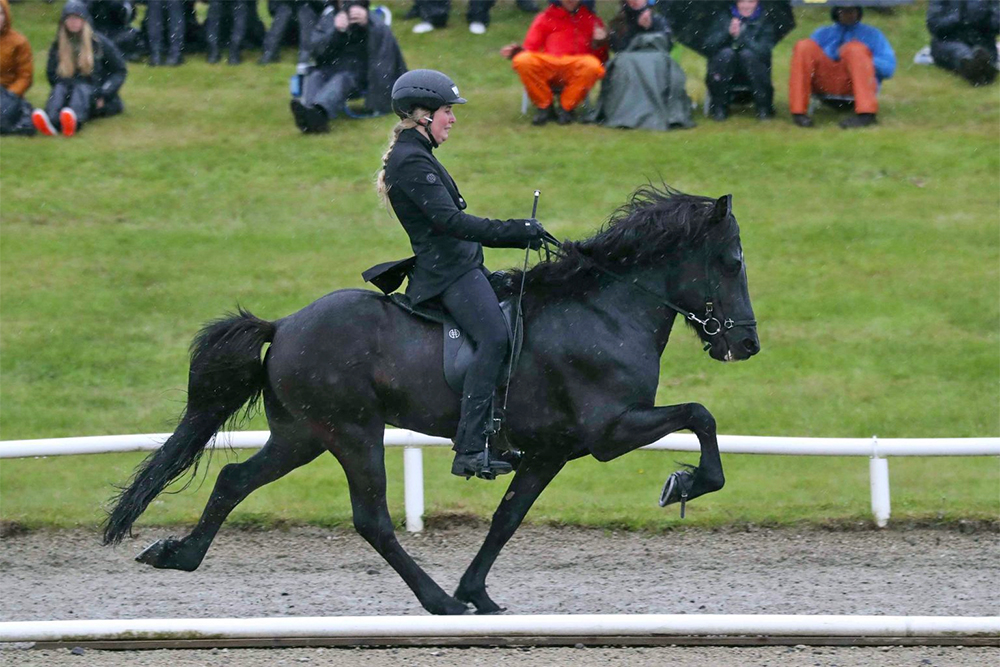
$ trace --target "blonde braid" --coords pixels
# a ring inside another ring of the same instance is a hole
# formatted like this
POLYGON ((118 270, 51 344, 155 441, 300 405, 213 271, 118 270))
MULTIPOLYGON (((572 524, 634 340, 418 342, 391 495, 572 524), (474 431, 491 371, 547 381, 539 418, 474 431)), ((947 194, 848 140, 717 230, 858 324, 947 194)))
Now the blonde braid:
POLYGON ((430 112, 421 108, 417 108, 407 117, 402 119, 395 125, 391 131, 389 143, 382 157, 382 168, 376 173, 375 182, 376 191, 385 207, 391 210, 390 202, 388 198, 388 187, 385 181, 385 168, 400 135, 405 130, 414 128, 419 125, 418 121, 430 115, 430 112))

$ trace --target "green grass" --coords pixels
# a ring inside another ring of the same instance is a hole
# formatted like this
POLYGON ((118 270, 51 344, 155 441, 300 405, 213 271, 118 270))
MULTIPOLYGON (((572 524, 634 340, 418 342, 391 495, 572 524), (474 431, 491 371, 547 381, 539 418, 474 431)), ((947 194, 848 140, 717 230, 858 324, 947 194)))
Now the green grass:
MULTIPOLYGON (((437 67, 453 74, 469 102, 440 157, 459 181, 472 212, 498 217, 525 216, 533 188, 542 189, 539 217, 560 238, 588 236, 635 187, 651 177, 697 194, 734 193, 763 351, 747 364, 724 365, 711 361, 688 332, 680 330, 663 357, 658 403, 700 401, 713 410, 722 433, 816 436, 947 437, 1000 435, 1000 101, 997 86, 974 90, 944 71, 912 65, 912 54, 927 42, 921 5, 869 18, 892 39, 901 66, 882 88, 879 127, 854 133, 840 131, 835 112, 820 110, 813 132, 793 127, 786 116, 762 127, 747 112, 719 125, 703 119, 690 132, 652 133, 585 126, 534 128, 519 113, 521 85, 495 49, 522 36, 530 18, 503 5, 485 37, 471 37, 457 9, 451 30, 415 37, 400 19, 396 31, 410 67, 437 67)), ((3 439, 168 431, 183 405, 188 343, 200 324, 241 303, 263 318, 280 318, 333 289, 360 286, 363 268, 410 252, 403 231, 381 208, 370 184, 393 120, 338 121, 328 137, 299 137, 286 106, 291 48, 281 66, 260 69, 250 52, 243 67, 209 66, 196 54, 179 70, 132 65, 123 93, 126 115, 92 123, 75 140, 4 138, 0 144, 0 433, 3 439)), ((690 524, 855 520, 869 516, 865 459, 730 457, 725 457, 729 482, 724 492, 695 503, 690 524)), ((576 462, 547 490, 530 520, 656 528, 676 521, 654 506, 660 482, 674 467, 672 455, 641 452, 608 465, 576 462)), ((0 518, 40 525, 93 523, 112 483, 125 480, 135 455, 7 461, 0 464, 0 518)), ((996 460, 892 460, 894 519, 996 518, 1000 507, 1000 473, 996 460)), ((319 462, 259 492, 238 511, 242 518, 341 523, 347 518, 346 492, 339 469, 319 462)), ((428 512, 489 514, 506 485, 446 480, 445 452, 428 453, 428 512)), ((36 53, 36 84, 27 97, 40 105, 48 94, 43 65, 59 9, 52 4, 15 4, 15 26, 29 37, 36 53)), ((786 110, 790 47, 827 18, 825 10, 798 10, 799 27, 775 50, 777 108, 786 110)), ((202 506, 204 489, 161 498, 142 521, 191 521, 202 506)), ((704 59, 682 48, 677 53, 694 99, 703 98, 704 59)), ((388 455, 397 518, 402 496, 398 451, 388 455)), ((519 263, 517 251, 487 251, 492 269, 519 263)))

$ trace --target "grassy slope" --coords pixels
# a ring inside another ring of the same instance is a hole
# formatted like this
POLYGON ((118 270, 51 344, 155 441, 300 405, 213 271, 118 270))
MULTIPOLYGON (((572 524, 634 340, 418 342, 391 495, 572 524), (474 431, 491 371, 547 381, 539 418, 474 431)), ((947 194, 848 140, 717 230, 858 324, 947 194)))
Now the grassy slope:
MULTIPOLYGON (((460 181, 474 211, 500 217, 526 214, 532 188, 543 190, 540 217, 560 237, 588 236, 640 181, 660 178, 688 192, 735 195, 764 351, 750 363, 726 367, 707 359, 692 336, 681 331, 664 354, 659 403, 699 400, 714 410, 722 432, 782 435, 917 437, 999 435, 998 214, 1000 207, 1000 101, 997 87, 973 90, 943 71, 911 65, 912 54, 927 41, 920 7, 870 19, 894 41, 900 70, 883 88, 879 128, 844 134, 831 111, 818 112, 818 129, 806 133, 782 119, 763 127, 746 115, 718 125, 701 119, 693 131, 661 134, 582 127, 535 129, 518 113, 520 87, 495 47, 521 37, 529 18, 504 6, 484 39, 469 36, 458 13, 453 29, 426 38, 413 37, 401 20, 396 30, 411 67, 438 67, 454 74, 469 100, 442 158, 460 181)), ((241 302, 262 317, 279 318, 331 289, 360 285, 359 271, 376 262, 408 254, 405 237, 377 204, 369 182, 392 121, 340 122, 329 137, 298 137, 286 108, 288 63, 273 68, 208 66, 196 55, 180 70, 133 65, 124 92, 126 116, 93 123, 75 141, 4 139, 0 147, 0 321, 0 438, 169 431, 184 399, 187 344, 200 323, 241 302)), ((723 494, 699 502, 692 515, 697 523, 865 517, 867 468, 863 460, 727 457, 730 484, 723 494)), ((651 505, 663 476, 675 467, 669 455, 639 453, 609 465, 575 462, 543 497, 533 519, 657 526, 665 520, 651 505)), ((136 456, 4 462, 0 470, 3 518, 55 523, 92 521, 111 481, 122 481, 136 456)), ((894 516, 996 517, 1000 482, 996 460, 892 461, 894 516)), ((317 463, 249 499, 241 515, 339 522, 348 517, 341 474, 334 465, 317 463)), ((429 512, 489 512, 505 486, 447 480, 444 451, 428 463, 429 512)), ((21 3, 15 21, 36 48, 37 82, 28 97, 38 104, 45 99, 44 58, 57 7, 21 3)), ((774 59, 778 109, 784 108, 790 46, 824 20, 825 11, 799 11, 800 27, 779 46, 774 59)), ((164 498, 145 520, 191 520, 204 499, 186 494, 164 498)), ((702 98, 704 61, 680 49, 692 97, 702 98)), ((493 268, 518 263, 517 252, 489 251, 493 268)), ((392 482, 398 482, 398 453, 389 454, 392 482)), ((400 507, 401 487, 393 483, 394 508, 400 507)))

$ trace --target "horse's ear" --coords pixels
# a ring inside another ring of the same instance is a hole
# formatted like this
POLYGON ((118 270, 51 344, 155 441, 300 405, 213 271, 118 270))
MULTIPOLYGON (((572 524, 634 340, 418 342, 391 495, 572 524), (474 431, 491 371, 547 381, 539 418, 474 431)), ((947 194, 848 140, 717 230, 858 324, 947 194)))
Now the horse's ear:
POLYGON ((712 222, 722 222, 728 219, 732 212, 732 194, 727 194, 717 200, 713 208, 712 215, 712 222))

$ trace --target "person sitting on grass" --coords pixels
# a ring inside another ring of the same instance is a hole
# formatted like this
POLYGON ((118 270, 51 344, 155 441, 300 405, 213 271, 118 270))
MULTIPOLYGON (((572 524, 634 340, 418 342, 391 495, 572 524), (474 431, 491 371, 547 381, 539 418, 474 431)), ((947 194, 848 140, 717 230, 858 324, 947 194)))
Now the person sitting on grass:
POLYGON ((606 68, 606 74, 592 120, 610 127, 637 128, 663 130, 693 127, 691 101, 685 90, 686 78, 683 71, 671 56, 671 33, 666 18, 653 10, 650 0, 621 0, 620 12, 610 21, 610 46, 615 55, 606 68))
POLYGON ((502 56, 512 59, 512 67, 519 75, 530 99, 537 109, 532 122, 536 125, 543 125, 554 118, 561 126, 572 122, 574 109, 585 99, 590 90, 605 74, 604 63, 608 58, 608 33, 599 17, 579 0, 550 0, 549 8, 535 16, 522 45, 510 44, 501 49, 502 56), (554 87, 562 87, 558 104, 554 104, 554 87))
POLYGON ((335 5, 328 6, 318 20, 310 39, 309 49, 317 65, 305 77, 302 100, 292 99, 291 106, 296 125, 303 133, 323 133, 329 131, 329 121, 342 111, 347 101, 357 95, 364 94, 366 109, 377 115, 392 111, 391 93, 394 83, 406 70, 406 65, 396 39, 379 15, 369 13, 369 0, 339 0, 335 5))
POLYGON ((264 39, 263 52, 258 64, 264 65, 278 62, 280 48, 289 30, 297 33, 298 63, 307 63, 309 59, 308 42, 317 19, 324 8, 323 0, 269 0, 268 8, 273 20, 264 39))
POLYGON ((12 134, 30 136, 36 134, 31 118, 32 106, 23 98, 33 81, 33 57, 29 42, 21 33, 14 30, 12 26, 12 16, 8 0, 0 0, 0 134, 7 135, 12 134))
POLYGON ((877 122, 878 101, 877 96, 880 82, 893 76, 896 64, 893 48, 880 30, 862 23, 863 9, 859 6, 833 7, 831 13, 832 25, 819 28, 811 36, 796 43, 792 56, 789 86, 789 105, 794 123, 800 127, 813 127, 813 121, 807 114, 810 98, 813 92, 830 95, 853 95, 855 115, 842 121, 839 126, 846 129, 868 126, 877 122))
POLYGON ((771 68, 772 52, 777 41, 775 26, 769 21, 759 0, 739 0, 731 5, 730 12, 720 15, 705 42, 706 50, 711 54, 707 62, 706 85, 711 94, 710 114, 713 120, 723 121, 727 118, 732 97, 732 87, 739 82, 745 82, 750 87, 758 120, 771 120, 774 116, 771 68))
POLYGON ((38 131, 47 136, 55 136, 58 129, 66 137, 72 136, 91 118, 117 115, 125 109, 118 93, 127 76, 126 62, 118 49, 108 38, 93 30, 86 4, 80 0, 69 0, 63 9, 55 41, 50 48, 47 66, 47 77, 52 87, 45 109, 36 109, 31 116, 38 131))
POLYGON ((931 0, 927 11, 926 24, 932 38, 930 51, 936 66, 956 72, 974 86, 988 85, 998 77, 996 43, 1000 27, 1000 4, 995 0, 931 0))

